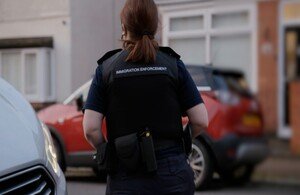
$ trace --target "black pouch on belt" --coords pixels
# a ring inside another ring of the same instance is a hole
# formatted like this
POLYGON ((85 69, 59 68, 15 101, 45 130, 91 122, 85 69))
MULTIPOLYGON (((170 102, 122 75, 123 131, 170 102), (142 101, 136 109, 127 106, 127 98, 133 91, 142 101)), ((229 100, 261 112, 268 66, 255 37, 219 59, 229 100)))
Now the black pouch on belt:
POLYGON ((191 154, 192 148, 192 138, 191 127, 189 123, 188 123, 183 131, 182 137, 183 139, 184 149, 187 156, 189 156, 190 152, 191 154))
POLYGON ((145 163, 147 172, 155 172, 157 169, 156 157, 155 154, 153 141, 151 133, 148 129, 140 134, 140 145, 143 162, 145 163))
POLYGON ((117 166, 116 162, 116 158, 114 154, 115 153, 114 150, 113 145, 110 143, 105 142, 105 143, 100 144, 96 149, 97 149, 97 153, 93 155, 93 158, 96 162, 98 166, 98 170, 101 171, 105 171, 109 173, 112 173, 116 171, 116 166, 117 166))
POLYGON ((116 153, 120 163, 124 165, 127 172, 135 172, 137 169, 140 163, 140 158, 141 160, 139 146, 137 135, 138 134, 134 133, 128 135, 116 138, 115 141, 116 153))

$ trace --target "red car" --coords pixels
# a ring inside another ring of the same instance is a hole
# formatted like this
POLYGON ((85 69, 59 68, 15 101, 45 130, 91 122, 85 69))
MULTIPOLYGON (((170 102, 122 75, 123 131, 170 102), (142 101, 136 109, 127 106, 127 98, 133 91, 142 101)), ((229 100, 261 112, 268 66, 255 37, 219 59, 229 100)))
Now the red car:
MULTIPOLYGON (((195 183, 197 187, 202 188, 206 187, 210 182, 214 172, 216 172, 227 180, 244 181, 248 180, 250 177, 255 165, 263 160, 267 156, 268 150, 267 143, 263 136, 263 125, 261 112, 259 104, 252 94, 248 90, 243 74, 239 72, 222 70, 209 67, 199 66, 187 66, 199 90, 206 105, 208 111, 210 124, 208 130, 193 140, 192 151, 189 157, 190 164, 194 171, 195 175, 195 183)), ((89 81, 77 90, 61 104, 56 104, 46 108, 38 112, 39 117, 49 128, 52 134, 58 155, 59 164, 64 171, 68 165, 77 167, 84 166, 93 167, 96 173, 97 171, 96 165, 92 160, 93 149, 84 138, 82 126, 83 115, 81 111, 83 105, 86 99, 91 81, 89 81)), ((183 118, 183 124, 186 125, 188 121, 187 118, 183 118)), ((103 127, 104 133, 107 131, 104 123, 103 127)))
POLYGON ((209 117, 209 123, 208 130, 193 140, 192 152, 189 158, 190 164, 194 171, 195 175, 195 181, 196 187, 203 188, 208 186, 215 171, 227 182, 243 183, 250 179, 256 165, 264 160, 267 156, 269 151, 267 143, 263 133, 263 121, 261 108, 257 100, 247 87, 247 83, 242 73, 238 71, 217 69, 210 67, 188 66, 188 69, 199 90, 207 108, 209 117))

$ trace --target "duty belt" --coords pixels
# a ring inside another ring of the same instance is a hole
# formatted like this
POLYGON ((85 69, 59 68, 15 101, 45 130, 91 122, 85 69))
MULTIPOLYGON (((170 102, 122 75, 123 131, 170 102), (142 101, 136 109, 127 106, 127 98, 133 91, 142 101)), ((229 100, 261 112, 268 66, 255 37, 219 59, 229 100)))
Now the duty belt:
POLYGON ((164 149, 177 146, 182 147, 183 147, 183 144, 181 140, 154 140, 154 145, 155 151, 164 149))

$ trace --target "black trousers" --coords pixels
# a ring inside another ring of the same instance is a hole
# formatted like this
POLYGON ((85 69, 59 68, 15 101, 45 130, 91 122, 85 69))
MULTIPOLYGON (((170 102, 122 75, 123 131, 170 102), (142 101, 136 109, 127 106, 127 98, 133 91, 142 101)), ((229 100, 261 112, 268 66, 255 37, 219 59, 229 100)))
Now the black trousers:
MULTIPOLYGON (((194 194, 195 189, 194 182, 194 174, 191 168, 187 162, 186 156, 183 151, 178 148, 174 148, 174 147, 159 151, 156 153, 157 163, 157 169, 156 173, 152 174, 145 173, 144 171, 138 171, 135 173, 127 173, 120 167, 117 173, 112 175, 108 175, 106 194, 109 195, 149 195, 164 195, 168 194, 173 195, 190 195, 194 194)), ((137 170, 139 169, 137 166, 137 170)))

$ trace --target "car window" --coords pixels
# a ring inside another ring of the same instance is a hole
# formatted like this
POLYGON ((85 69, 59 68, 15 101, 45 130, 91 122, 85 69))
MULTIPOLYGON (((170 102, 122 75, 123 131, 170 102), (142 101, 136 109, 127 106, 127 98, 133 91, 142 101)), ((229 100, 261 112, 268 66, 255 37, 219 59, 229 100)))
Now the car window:
POLYGON ((196 85, 198 86, 196 87, 205 88, 213 89, 215 88, 211 75, 211 70, 208 68, 193 66, 187 66, 187 69, 196 85))
POLYGON ((227 91, 229 90, 225 79, 223 76, 219 75, 213 75, 213 79, 216 85, 216 89, 219 90, 223 90, 227 91))
POLYGON ((215 83, 217 84, 219 90, 224 90, 239 94, 239 95, 246 96, 251 96, 251 93, 247 84, 245 77, 241 74, 225 72, 224 73, 220 72, 217 72, 219 73, 213 75, 215 83))
POLYGON ((82 94, 83 102, 87 102, 86 101, 88 94, 91 83, 91 80, 90 80, 80 87, 67 98, 63 103, 66 104, 73 104, 75 103, 77 98, 79 98, 82 94))
POLYGON ((228 75, 230 76, 226 76, 225 78, 228 85, 228 88, 232 91, 241 95, 247 96, 251 96, 250 90, 249 89, 245 78, 241 75, 228 75))

